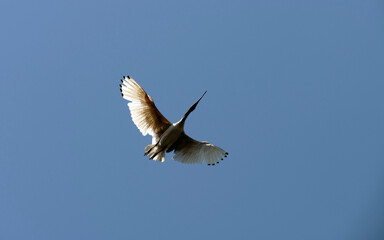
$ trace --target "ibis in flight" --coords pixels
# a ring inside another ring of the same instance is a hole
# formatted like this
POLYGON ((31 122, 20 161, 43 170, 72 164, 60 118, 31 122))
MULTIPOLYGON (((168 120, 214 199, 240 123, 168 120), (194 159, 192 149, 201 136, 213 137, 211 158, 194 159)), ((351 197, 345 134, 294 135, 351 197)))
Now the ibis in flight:
POLYGON ((144 155, 146 155, 153 160, 163 162, 165 161, 165 153, 174 151, 173 159, 182 163, 188 164, 205 162, 208 165, 214 165, 220 163, 218 162, 229 154, 222 149, 208 142, 201 142, 194 139, 185 134, 184 129, 185 122, 190 113, 194 110, 199 102, 204 96, 206 92, 195 102, 178 122, 174 123, 169 122, 160 112, 152 99, 134 79, 129 76, 124 76, 121 80, 120 89, 123 98, 130 101, 128 104, 133 122, 144 136, 148 134, 152 135, 152 144, 146 146, 144 155))

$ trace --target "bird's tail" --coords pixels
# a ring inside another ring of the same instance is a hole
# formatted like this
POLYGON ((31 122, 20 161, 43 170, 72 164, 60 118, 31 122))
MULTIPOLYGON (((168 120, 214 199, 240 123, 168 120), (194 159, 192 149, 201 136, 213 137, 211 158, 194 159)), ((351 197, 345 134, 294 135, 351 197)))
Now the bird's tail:
POLYGON ((157 146, 155 144, 151 144, 145 147, 145 155, 149 156, 152 160, 163 162, 165 161, 165 153, 166 151, 161 149, 157 146))

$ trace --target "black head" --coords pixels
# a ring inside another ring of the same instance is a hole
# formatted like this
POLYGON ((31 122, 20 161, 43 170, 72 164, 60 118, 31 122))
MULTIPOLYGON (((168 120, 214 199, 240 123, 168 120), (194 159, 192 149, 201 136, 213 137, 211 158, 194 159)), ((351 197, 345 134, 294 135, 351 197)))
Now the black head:
POLYGON ((183 118, 183 120, 185 120, 191 112, 195 110, 196 107, 202 98, 203 98, 207 91, 205 91, 201 97, 192 105, 186 113, 183 118))

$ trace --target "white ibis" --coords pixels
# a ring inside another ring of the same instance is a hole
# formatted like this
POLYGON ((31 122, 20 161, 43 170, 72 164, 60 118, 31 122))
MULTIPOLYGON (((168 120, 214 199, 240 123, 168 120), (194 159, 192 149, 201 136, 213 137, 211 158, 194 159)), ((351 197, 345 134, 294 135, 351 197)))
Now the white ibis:
POLYGON ((218 162, 229 154, 222 149, 208 142, 201 142, 193 139, 185 134, 184 129, 185 122, 190 113, 194 110, 199 102, 207 92, 205 91, 198 101, 193 104, 179 122, 173 123, 169 122, 160 112, 152 99, 134 79, 129 76, 124 76, 121 81, 120 90, 123 98, 129 101, 128 105, 131 113, 132 119, 135 124, 144 136, 148 134, 152 135, 152 144, 145 147, 145 155, 149 156, 152 160, 163 162, 165 161, 165 153, 174 151, 173 159, 182 163, 190 164, 195 163, 203 163, 204 161, 209 165, 214 165, 220 163, 218 162))

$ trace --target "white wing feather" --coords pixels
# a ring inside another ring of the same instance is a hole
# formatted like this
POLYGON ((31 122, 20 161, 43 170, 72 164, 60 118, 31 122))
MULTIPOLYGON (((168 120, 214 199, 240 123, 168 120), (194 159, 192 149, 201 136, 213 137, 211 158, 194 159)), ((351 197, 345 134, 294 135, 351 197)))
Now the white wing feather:
POLYGON ((224 157, 227 157, 228 153, 221 148, 207 142, 202 142, 195 140, 184 134, 180 139, 180 141, 175 148, 174 153, 173 159, 182 163, 188 164, 197 163, 203 163, 204 159, 208 165, 213 165, 218 164, 221 159, 222 161, 224 157))
POLYGON ((157 141, 161 135, 171 124, 159 111, 155 105, 152 99, 134 79, 128 76, 124 76, 121 82, 124 84, 120 85, 120 90, 124 99, 131 101, 128 105, 130 110, 132 119, 135 124, 140 131, 144 136, 149 134, 153 137, 152 142, 157 142, 157 141))

